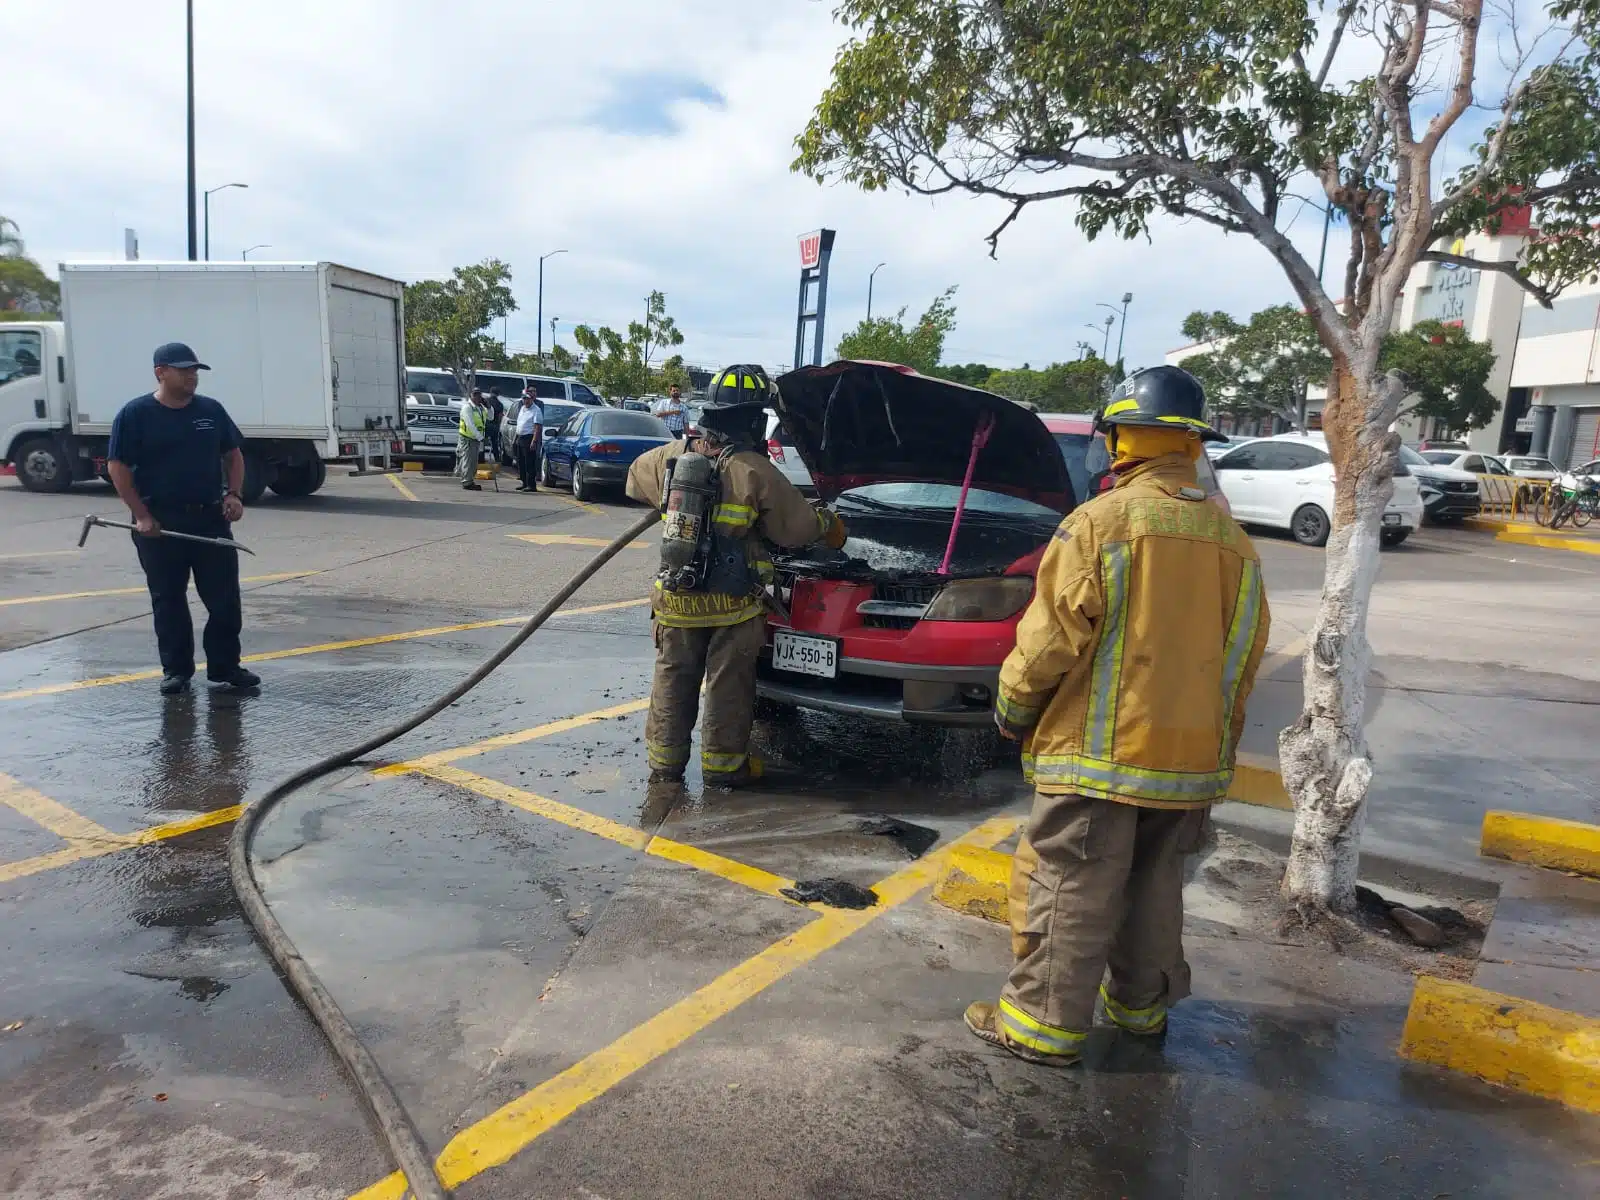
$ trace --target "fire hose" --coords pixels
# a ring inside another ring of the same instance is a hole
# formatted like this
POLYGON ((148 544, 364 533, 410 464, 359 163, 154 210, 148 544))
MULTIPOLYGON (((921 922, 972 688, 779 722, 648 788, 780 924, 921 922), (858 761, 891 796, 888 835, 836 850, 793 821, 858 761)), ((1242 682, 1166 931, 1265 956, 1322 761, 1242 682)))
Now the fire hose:
POLYGON ((232 884, 250 924, 347 1069, 417 1200, 448 1200, 448 1192, 435 1173, 432 1160, 416 1128, 370 1051, 310 965, 306 962, 267 905, 250 865, 250 849, 263 818, 288 796, 321 777, 350 764, 421 726, 472 690, 501 665, 593 575, 632 540, 659 522, 658 510, 651 508, 577 572, 489 658, 456 686, 404 720, 351 747, 329 754, 274 785, 247 807, 235 825, 229 847, 229 868, 232 884))

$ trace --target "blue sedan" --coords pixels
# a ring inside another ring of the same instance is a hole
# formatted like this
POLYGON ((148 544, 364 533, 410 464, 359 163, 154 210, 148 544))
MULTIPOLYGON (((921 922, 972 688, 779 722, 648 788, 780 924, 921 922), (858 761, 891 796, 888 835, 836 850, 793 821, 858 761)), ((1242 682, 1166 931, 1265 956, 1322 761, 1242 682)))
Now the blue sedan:
POLYGON ((643 413, 606 408, 585 410, 571 417, 559 430, 544 440, 540 482, 548 487, 563 481, 571 483, 574 498, 584 502, 594 498, 599 487, 619 487, 625 484, 628 468, 639 455, 674 439, 662 419, 643 413))

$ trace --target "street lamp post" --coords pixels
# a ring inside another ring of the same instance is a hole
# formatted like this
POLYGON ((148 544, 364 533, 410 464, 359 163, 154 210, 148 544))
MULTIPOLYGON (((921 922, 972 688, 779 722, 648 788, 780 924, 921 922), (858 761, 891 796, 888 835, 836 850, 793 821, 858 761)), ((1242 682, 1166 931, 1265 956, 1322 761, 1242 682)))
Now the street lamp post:
POLYGON ((866 314, 867 320, 871 320, 872 313, 873 293, 874 279, 877 271, 887 263, 880 262, 872 271, 869 275, 869 289, 866 314))
POLYGON ((193 0, 186 0, 186 45, 187 67, 186 117, 187 131, 187 180, 186 193, 187 215, 187 239, 188 261, 194 261, 198 258, 196 207, 195 201, 196 177, 194 74, 194 39, 193 0))
POLYGON ((236 182, 222 185, 215 188, 206 190, 204 194, 204 259, 209 262, 209 199, 211 194, 231 188, 247 189, 249 184, 236 182))
POLYGON ((538 294, 536 320, 536 356, 542 358, 542 330, 543 326, 542 309, 543 265, 547 258, 568 252, 564 249, 559 249, 541 256, 538 260, 538 294))
POLYGON ((266 248, 271 248, 270 244, 257 244, 249 247, 241 252, 241 260, 248 261, 248 255, 255 250, 266 248))
POLYGON ((1114 314, 1105 318, 1104 329, 1103 346, 1101 358, 1103 362, 1107 361, 1107 357, 1109 350, 1109 332, 1116 319, 1114 314))
POLYGON ((1131 303, 1133 296, 1131 292, 1125 292, 1122 298, 1122 305, 1121 322, 1119 326, 1119 346, 1118 363, 1123 362, 1123 352, 1126 327, 1126 320, 1128 307, 1131 303))
POLYGON ((556 329, 559 319, 553 315, 549 322, 552 333, 552 354, 556 346, 556 329))

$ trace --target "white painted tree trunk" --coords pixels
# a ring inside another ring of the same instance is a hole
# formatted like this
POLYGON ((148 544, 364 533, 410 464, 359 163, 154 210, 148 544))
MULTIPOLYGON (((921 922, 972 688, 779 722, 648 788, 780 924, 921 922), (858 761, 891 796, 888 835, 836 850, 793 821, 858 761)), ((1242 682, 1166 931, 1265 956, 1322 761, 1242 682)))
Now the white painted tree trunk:
POLYGON ((1300 718, 1279 736, 1280 770, 1296 810, 1291 851, 1281 893, 1305 915, 1315 911, 1348 911, 1353 908, 1361 837, 1372 770, 1364 735, 1365 702, 1371 653, 1366 631, 1371 592, 1378 572, 1383 513, 1392 494, 1398 438, 1389 432, 1403 387, 1379 375, 1344 399, 1335 417, 1341 428, 1328 430, 1336 464, 1344 462, 1337 481, 1333 531, 1327 544, 1324 590, 1307 642, 1303 676, 1304 704, 1300 718))

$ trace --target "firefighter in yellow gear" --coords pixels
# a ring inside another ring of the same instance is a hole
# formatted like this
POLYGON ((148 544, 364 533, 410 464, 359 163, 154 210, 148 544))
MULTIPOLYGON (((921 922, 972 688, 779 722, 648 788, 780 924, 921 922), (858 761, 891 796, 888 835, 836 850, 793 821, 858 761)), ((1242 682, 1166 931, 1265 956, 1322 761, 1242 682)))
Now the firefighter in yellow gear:
POLYGON ((830 510, 814 508, 771 462, 766 451, 767 408, 776 390, 760 366, 729 366, 712 380, 696 431, 686 442, 672 441, 641 456, 630 468, 626 490, 634 500, 663 506, 670 464, 690 452, 714 459, 718 495, 711 517, 707 564, 692 588, 673 587, 665 577, 657 578, 652 603, 657 656, 645 737, 652 784, 681 781, 688 762, 702 683, 705 687, 705 708, 701 731, 701 765, 706 786, 735 787, 760 777, 763 766, 748 745, 754 714, 757 661, 766 640, 764 591, 772 576, 769 545, 797 548, 820 540, 839 548, 847 538, 843 522, 830 510))
POLYGON ((1099 998, 1109 1021, 1132 1034, 1160 1035, 1170 1006, 1189 994, 1190 977, 1181 942, 1183 858, 1201 845, 1210 807, 1228 793, 1247 700, 1267 641, 1270 619, 1256 550, 1239 527, 1198 485, 1194 465, 1204 441, 1222 439, 1203 419, 1204 393, 1197 380, 1177 367, 1158 367, 1133 373, 1098 416, 1114 461, 1115 487, 1070 513, 1049 543, 1038 571, 1034 598, 1019 625, 1017 645, 1002 667, 995 717, 1003 735, 1023 742, 1023 764, 1037 794, 1012 866, 1011 917, 1014 964, 997 1004, 973 1003, 964 1016, 974 1034, 1028 1061, 1062 1066, 1077 1061, 1099 998))

